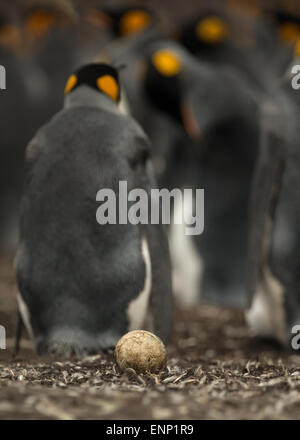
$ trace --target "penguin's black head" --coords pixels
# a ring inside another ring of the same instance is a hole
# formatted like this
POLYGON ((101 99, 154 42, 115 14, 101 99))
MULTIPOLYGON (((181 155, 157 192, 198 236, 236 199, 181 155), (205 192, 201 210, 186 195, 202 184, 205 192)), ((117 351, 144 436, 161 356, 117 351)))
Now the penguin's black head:
POLYGON ((211 12, 203 14, 187 22, 182 29, 180 41, 191 53, 196 53, 207 50, 211 51, 220 48, 227 41, 229 34, 229 24, 225 17, 218 13, 211 12))
POLYGON ((144 81, 144 91, 148 101, 156 108, 164 112, 173 117, 177 120, 181 120, 180 106, 181 102, 180 91, 180 75, 183 69, 183 65, 179 55, 175 51, 167 49, 161 49, 154 52, 149 59, 147 64, 144 81))
POLYGON ((146 7, 137 5, 128 6, 110 7, 109 6, 101 8, 101 12, 108 28, 112 32, 115 37, 124 37, 142 32, 153 24, 154 19, 154 15, 152 11, 146 7))
POLYGON ((120 100, 120 91, 119 76, 117 70, 111 66, 106 64, 100 63, 92 63, 84 66, 80 68, 70 76, 66 84, 65 89, 65 94, 69 94, 82 85, 85 85, 107 96, 115 102, 118 103, 120 100))

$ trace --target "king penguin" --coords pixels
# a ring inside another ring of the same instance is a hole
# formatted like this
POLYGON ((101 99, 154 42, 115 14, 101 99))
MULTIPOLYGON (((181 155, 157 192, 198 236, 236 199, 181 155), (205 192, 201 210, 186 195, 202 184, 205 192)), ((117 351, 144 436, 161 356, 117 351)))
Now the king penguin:
POLYGON ((112 347, 125 332, 135 329, 150 329, 165 341, 170 333, 172 310, 172 301, 169 253, 166 232, 161 224, 133 224, 128 221, 96 222, 98 193, 102 188, 114 197, 117 214, 127 214, 117 207, 122 196, 119 192, 119 181, 127 182, 128 191, 140 187, 149 194, 155 183, 151 166, 149 141, 140 127, 131 117, 121 113, 118 105, 120 101, 120 85, 117 69, 102 63, 93 63, 82 67, 72 74, 66 83, 64 107, 45 125, 37 133, 27 147, 26 160, 26 176, 23 197, 19 247, 16 260, 20 311, 29 332, 33 335, 37 352, 68 356, 75 354, 80 356, 112 347))
POLYGON ((300 126, 299 112, 300 106, 299 92, 300 84, 300 38, 295 47, 294 58, 281 80, 272 84, 272 92, 263 102, 261 112, 261 130, 259 156, 256 165, 251 194, 250 224, 248 243, 247 284, 250 301, 246 315, 249 326, 256 336, 274 339, 287 348, 291 348, 292 339, 297 334, 300 321, 299 268, 299 256, 300 230, 299 231, 300 211, 299 199, 300 181, 299 177, 300 161, 299 146, 300 126))
MULTIPOLYGON (((190 147, 193 153, 190 158, 188 168, 182 171, 188 187, 204 189, 205 197, 205 224, 203 234, 193 236, 192 242, 200 259, 198 267, 201 272, 198 276, 198 298, 228 306, 245 307, 248 299, 245 287, 246 246, 248 226, 248 206, 252 175, 256 159, 259 129, 259 112, 258 105, 260 96, 250 82, 234 69, 226 68, 216 70, 212 64, 200 62, 182 47, 174 42, 164 42, 153 44, 153 51, 149 61, 144 80, 144 89, 149 101, 156 108, 165 113, 184 128, 190 139, 190 147)), ((185 257, 182 263, 186 265, 192 263, 185 257)), ((176 176, 181 175, 177 169, 176 176)), ((182 253, 179 248, 179 258, 182 253)))

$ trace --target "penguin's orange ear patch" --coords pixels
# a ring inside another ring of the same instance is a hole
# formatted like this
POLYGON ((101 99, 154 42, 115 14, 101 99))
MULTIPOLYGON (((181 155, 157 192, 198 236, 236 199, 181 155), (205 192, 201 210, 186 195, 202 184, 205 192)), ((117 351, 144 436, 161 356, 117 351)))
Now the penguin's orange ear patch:
POLYGON ((207 43, 212 44, 216 44, 221 42, 226 39, 229 33, 229 28, 227 24, 223 20, 216 16, 210 16, 199 21, 196 26, 195 31, 198 39, 207 43))
POLYGON ((72 74, 69 78, 66 84, 65 88, 64 93, 67 94, 71 92, 75 86, 77 84, 78 80, 77 76, 74 74, 72 74))
POLYGON ((39 11, 32 12, 29 16, 26 21, 26 28, 29 33, 35 35, 41 35, 47 32, 48 31, 55 25, 56 21, 55 16, 51 13, 47 11, 41 10, 37 10, 39 11))
POLYGON ((97 79, 97 85, 99 89, 100 90, 116 102, 118 101, 119 95, 119 87, 117 82, 115 78, 114 78, 110 75, 103 75, 97 79))
POLYGON ((159 50, 153 54, 152 58, 152 62, 157 71, 162 75, 168 77, 175 76, 181 72, 182 68, 182 64, 180 59, 178 55, 170 50, 159 50))
POLYGON ((298 24, 294 23, 284 23, 279 26, 278 33, 281 40, 287 44, 295 44, 295 43, 300 36, 300 27, 298 24))
POLYGON ((4 25, 0 27, 0 46, 2 46, 12 48, 17 46, 21 41, 21 35, 19 30, 16 26, 12 25, 4 25))
POLYGON ((142 31, 150 25, 152 21, 151 17, 149 13, 145 11, 137 9, 138 10, 132 10, 125 13, 122 17, 120 21, 120 29, 122 35, 127 35, 142 31))

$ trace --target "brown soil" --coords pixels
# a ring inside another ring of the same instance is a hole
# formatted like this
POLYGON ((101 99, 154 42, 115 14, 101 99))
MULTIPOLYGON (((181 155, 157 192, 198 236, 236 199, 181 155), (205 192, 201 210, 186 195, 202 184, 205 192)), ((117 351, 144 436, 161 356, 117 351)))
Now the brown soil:
POLYGON ((223 309, 204 304, 192 309, 177 310, 173 335, 168 348, 168 361, 166 370, 158 375, 136 375, 133 371, 125 374, 118 371, 112 354, 103 354, 83 359, 62 360, 36 357, 28 337, 23 339, 20 353, 14 359, 12 355, 16 323, 16 289, 11 259, 1 259, 0 264, 0 324, 5 326, 7 331, 7 350, 0 350, 0 419, 285 419, 298 418, 300 413, 300 357, 284 351, 267 341, 259 341, 250 336, 245 324, 242 311, 223 309))

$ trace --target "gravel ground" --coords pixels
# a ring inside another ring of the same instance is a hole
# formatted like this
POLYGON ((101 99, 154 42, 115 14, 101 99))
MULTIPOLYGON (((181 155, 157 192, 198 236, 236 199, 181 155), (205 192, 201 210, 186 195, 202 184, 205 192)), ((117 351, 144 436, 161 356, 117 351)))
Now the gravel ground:
POLYGON ((172 338, 168 347, 168 362, 166 370, 159 375, 136 375, 133 371, 123 374, 117 369, 112 352, 82 359, 62 360, 36 357, 29 339, 23 338, 20 352, 16 358, 12 357, 15 329, 16 287, 11 267, 12 259, 2 259, 0 263, 0 324, 5 325, 7 330, 7 350, 0 350, 0 419, 212 419, 298 419, 300 412, 300 356, 282 351, 278 346, 266 341, 258 341, 250 335, 245 324, 242 311, 223 309, 204 304, 192 309, 177 310, 172 338))

